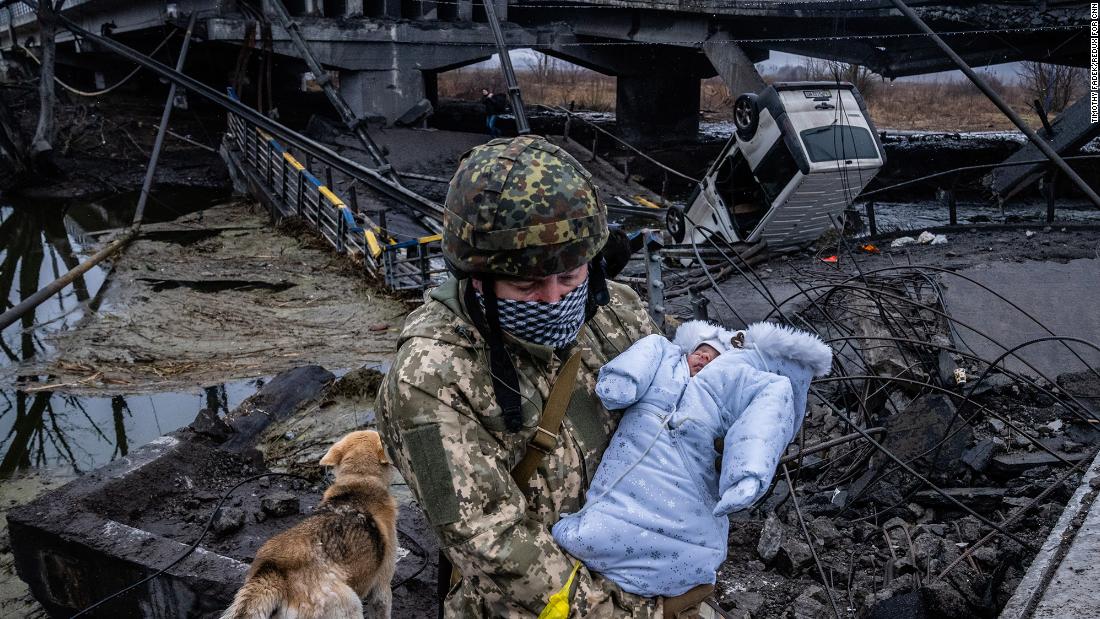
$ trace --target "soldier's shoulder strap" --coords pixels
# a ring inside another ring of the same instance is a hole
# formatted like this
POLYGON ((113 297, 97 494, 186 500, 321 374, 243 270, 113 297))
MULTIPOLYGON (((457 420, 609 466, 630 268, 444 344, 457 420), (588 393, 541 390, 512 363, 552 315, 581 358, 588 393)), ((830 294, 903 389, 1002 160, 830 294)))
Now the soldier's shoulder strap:
POLYGON ((510 473, 522 492, 526 493, 529 487, 531 477, 544 457, 557 446, 559 431, 574 391, 581 362, 581 351, 578 347, 570 356, 562 366, 551 388, 548 399, 544 407, 536 433, 528 443, 524 456, 510 473))
MULTIPOLYGON (((576 349, 561 368, 553 384, 547 401, 544 407, 536 433, 529 442, 523 457, 510 473, 523 494, 529 489, 530 479, 544 456, 557 446, 558 434, 574 390, 581 361, 581 349, 576 349)), ((457 566, 451 566, 448 579, 444 580, 444 574, 448 574, 446 567, 449 563, 440 551, 440 581, 439 592, 441 601, 448 590, 461 580, 461 575, 457 566)))

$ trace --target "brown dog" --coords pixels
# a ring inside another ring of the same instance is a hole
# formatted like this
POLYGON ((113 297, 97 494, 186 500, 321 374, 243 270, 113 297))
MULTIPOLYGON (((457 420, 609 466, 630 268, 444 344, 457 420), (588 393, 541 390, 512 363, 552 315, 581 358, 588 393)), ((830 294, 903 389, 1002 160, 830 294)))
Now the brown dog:
POLYGON ((335 481, 326 491, 315 512, 298 525, 271 538, 259 549, 243 586, 221 619, 261 619, 278 618, 313 619, 341 619, 364 616, 361 598, 370 593, 371 617, 390 618, 391 602, 390 583, 395 570, 397 541, 396 531, 397 505, 388 490, 392 471, 377 431, 357 431, 349 434, 333 445, 320 461, 321 466, 335 466, 335 481))

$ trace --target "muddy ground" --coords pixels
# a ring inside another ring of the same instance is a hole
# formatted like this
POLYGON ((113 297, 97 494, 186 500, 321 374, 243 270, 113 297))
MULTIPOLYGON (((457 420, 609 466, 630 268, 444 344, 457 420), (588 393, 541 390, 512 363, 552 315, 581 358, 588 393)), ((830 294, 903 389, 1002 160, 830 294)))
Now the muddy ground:
MULTIPOLYGON (((164 224, 147 224, 141 237, 108 267, 111 271, 101 307, 71 330, 56 332, 42 349, 54 351, 25 364, 3 367, 6 384, 18 383, 20 376, 45 377, 26 386, 30 390, 51 389, 68 397, 77 394, 100 396, 192 390, 201 386, 220 385, 234 377, 260 377, 315 361, 337 370, 367 366, 382 367, 395 346, 397 330, 407 309, 404 303, 379 294, 350 260, 336 255, 306 232, 273 229, 266 216, 243 202, 226 204, 164 224)), ((14 573, 4 534, 4 547, 0 549, 0 616, 34 616, 42 612, 14 573)), ((22 504, 71 478, 48 471, 33 471, 0 483, 0 509, 22 504)), ((97 440, 95 436, 79 434, 67 437, 76 444, 97 440)), ((130 414, 152 415, 157 411, 135 408, 130 414)), ((109 242, 110 234, 96 235, 99 245, 109 242)), ((193 509, 192 522, 204 517, 193 509)))
MULTIPOLYGON (((773 313, 772 303, 758 291, 766 287, 778 303, 799 294, 799 286, 805 289, 839 273, 858 274, 858 270, 869 271, 893 266, 926 264, 949 270, 961 270, 981 265, 1040 263, 1064 264, 1073 260, 1100 259, 1100 230, 1086 225, 1052 224, 1035 221, 1028 223, 1014 223, 1000 228, 972 226, 940 231, 948 238, 946 243, 936 245, 912 243, 892 248, 891 243, 901 236, 918 237, 922 229, 893 232, 869 239, 860 239, 838 246, 833 234, 801 252, 772 258, 751 273, 762 285, 755 285, 734 272, 718 286, 725 298, 711 290, 704 291, 711 317, 733 326, 763 319, 773 313), (860 248, 868 243, 875 248, 870 252, 860 248), (839 263, 824 262, 835 255, 839 263), (735 306, 732 311, 726 301, 735 306)), ((669 313, 681 319, 691 318, 693 310, 687 295, 675 299, 669 303, 669 313)), ((805 305, 805 299, 793 299, 793 308, 805 305)))
POLYGON ((113 265, 112 281, 100 311, 75 329, 57 335, 53 343, 59 354, 8 370, 19 375, 50 375, 50 387, 74 393, 139 393, 220 384, 233 378, 266 376, 297 365, 316 363, 335 370, 381 364, 393 351, 406 304, 381 294, 365 280, 355 263, 326 249, 308 233, 290 234, 273 228, 265 214, 251 210, 247 203, 231 203, 164 224, 149 225, 113 265))

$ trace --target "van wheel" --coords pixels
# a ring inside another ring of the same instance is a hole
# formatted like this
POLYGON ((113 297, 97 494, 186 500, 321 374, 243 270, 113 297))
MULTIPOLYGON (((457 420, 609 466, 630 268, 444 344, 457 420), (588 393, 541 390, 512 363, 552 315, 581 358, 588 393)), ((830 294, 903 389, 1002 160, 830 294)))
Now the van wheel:
POLYGON ((756 94, 748 93, 739 96, 736 100, 734 106, 734 121, 738 137, 743 141, 748 141, 752 139, 756 132, 759 121, 759 106, 756 94))
POLYGON ((673 239, 678 243, 682 242, 685 236, 685 217, 683 209, 675 206, 668 206, 666 214, 666 226, 673 239))

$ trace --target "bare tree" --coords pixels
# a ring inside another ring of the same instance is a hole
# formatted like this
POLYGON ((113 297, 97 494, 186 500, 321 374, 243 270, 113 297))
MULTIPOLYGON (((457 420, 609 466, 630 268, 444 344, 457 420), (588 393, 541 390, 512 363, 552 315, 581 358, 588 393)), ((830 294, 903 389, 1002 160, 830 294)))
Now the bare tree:
POLYGON ((816 80, 853 83, 865 100, 869 101, 873 99, 880 87, 882 78, 866 67, 861 65, 817 58, 807 57, 803 64, 807 79, 816 80))
POLYGON ((531 83, 535 91, 532 95, 532 101, 537 101, 546 103, 548 86, 557 82, 559 61, 551 56, 545 54, 539 53, 536 58, 536 62, 528 68, 527 72, 532 79, 531 83))
POLYGON ((56 128, 54 109, 56 100, 55 87, 56 32, 58 23, 57 13, 65 0, 39 0, 37 11, 41 49, 39 88, 40 108, 37 126, 31 142, 31 155, 37 168, 48 162, 52 151, 52 142, 56 128))
POLYGON ((1085 89, 1087 73, 1085 69, 1069 66, 1027 61, 1022 63, 1017 73, 1024 87, 1032 97, 1041 101, 1048 112, 1057 114, 1070 105, 1085 89))
POLYGON ((26 150, 18 119, 9 107, 5 96, 0 95, 0 152, 9 163, 13 172, 18 176, 30 168, 30 162, 27 161, 26 150))
POLYGON ((539 53, 535 62, 530 68, 533 77, 542 82, 549 82, 556 77, 559 61, 555 58, 545 54, 539 53))

